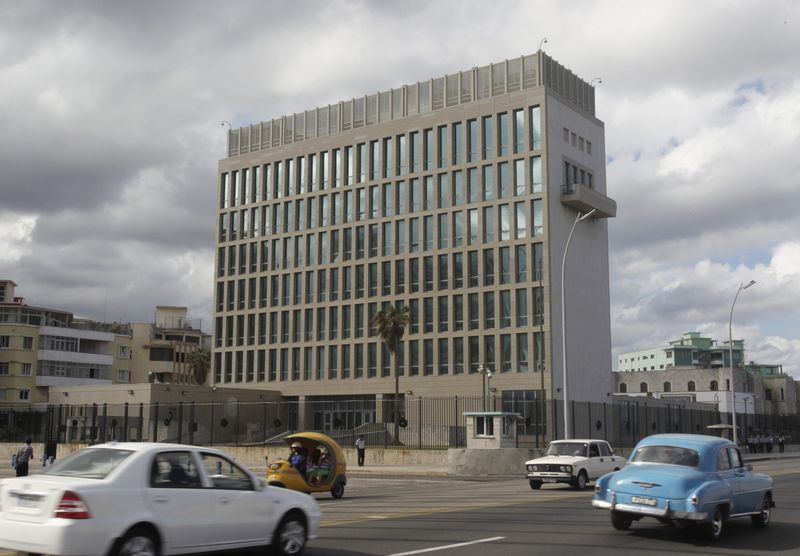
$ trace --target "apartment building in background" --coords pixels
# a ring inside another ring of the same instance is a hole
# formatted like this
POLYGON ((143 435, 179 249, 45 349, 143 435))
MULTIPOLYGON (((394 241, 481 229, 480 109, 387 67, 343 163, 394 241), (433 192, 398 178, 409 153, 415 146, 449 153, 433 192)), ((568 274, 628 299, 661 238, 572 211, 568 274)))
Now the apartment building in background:
POLYGON ((158 383, 192 385, 205 383, 207 377, 197 377, 188 354, 201 349, 210 350, 210 335, 202 332, 200 320, 187 317, 187 307, 157 306, 154 313, 154 321, 146 323, 105 323, 75 317, 68 311, 38 307, 27 304, 24 298, 16 296, 17 284, 10 280, 0 280, 0 402, 3 406, 41 409, 54 399, 68 404, 70 399, 62 399, 61 391, 71 391, 74 398, 76 390, 85 387, 110 387, 93 390, 104 393, 91 400, 94 404, 115 400, 115 391, 128 392, 113 385, 158 383))
POLYGON ((562 258, 574 225, 565 272, 569 399, 603 401, 612 393, 607 218, 615 216, 617 204, 606 195, 604 125, 595 115, 595 88, 541 52, 428 80, 231 130, 228 135, 228 156, 219 162, 212 372, 214 385, 279 391, 290 399, 382 400, 394 394, 392 362, 371 321, 385 303, 410 307, 411 319, 398 350, 401 395, 482 395, 481 365, 494 371, 489 385, 499 400, 562 398, 562 258), (594 210, 591 217, 576 223, 576 217, 594 210))
POLYGON ((48 403, 50 388, 104 385, 126 380, 130 373, 131 357, 129 328, 121 325, 107 325, 73 317, 70 312, 33 306, 26 303, 23 297, 16 296, 16 283, 11 280, 0 280, 0 402, 3 406, 42 408, 48 403))

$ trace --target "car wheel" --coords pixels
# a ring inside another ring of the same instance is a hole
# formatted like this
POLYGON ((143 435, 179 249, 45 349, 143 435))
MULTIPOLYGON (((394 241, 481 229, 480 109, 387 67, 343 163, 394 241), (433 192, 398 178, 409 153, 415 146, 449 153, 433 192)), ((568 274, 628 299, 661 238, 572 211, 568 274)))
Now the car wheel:
POLYGON ((588 478, 585 471, 581 470, 573 484, 574 488, 578 490, 584 490, 586 487, 588 482, 588 478))
POLYGON ((146 528, 137 527, 128 532, 116 545, 115 549, 111 551, 113 556, 159 556, 159 550, 157 542, 154 534, 146 528))
POLYGON ((628 530, 630 527, 633 521, 631 517, 624 513, 613 510, 611 512, 611 522, 613 527, 618 530, 628 530))
POLYGON ((751 521, 754 526, 758 528, 764 528, 768 526, 770 520, 772 504, 771 496, 769 494, 765 494, 762 504, 760 512, 756 515, 751 516, 751 521))
POLYGON ((290 513, 283 517, 274 534, 272 546, 274 553, 281 556, 301 554, 304 550, 307 537, 307 531, 304 517, 300 513, 295 511, 290 513))
POLYGON ((536 490, 540 489, 543 483, 539 480, 529 480, 529 484, 531 489, 536 490))
POLYGON ((344 484, 340 482, 336 482, 332 487, 330 492, 333 498, 338 499, 342 497, 344 493, 344 484))
POLYGON ((703 530, 705 537, 709 540, 716 541, 721 537, 723 529, 724 515, 722 507, 718 506, 713 512, 711 521, 703 524, 703 530))

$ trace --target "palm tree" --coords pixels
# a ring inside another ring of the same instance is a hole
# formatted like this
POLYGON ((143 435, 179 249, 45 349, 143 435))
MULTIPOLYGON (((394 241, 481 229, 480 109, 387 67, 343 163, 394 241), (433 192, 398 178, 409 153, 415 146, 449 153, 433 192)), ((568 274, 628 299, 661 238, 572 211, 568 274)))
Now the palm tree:
POLYGON ((395 391, 394 398, 394 443, 399 443, 399 372, 396 353, 406 327, 410 320, 410 310, 408 306, 397 307, 387 303, 373 318, 373 323, 377 329, 377 335, 381 338, 394 360, 395 391))
POLYGON ((203 349, 198 349, 187 354, 186 359, 192 371, 192 375, 195 383, 201 385, 205 382, 210 368, 210 351, 203 349))

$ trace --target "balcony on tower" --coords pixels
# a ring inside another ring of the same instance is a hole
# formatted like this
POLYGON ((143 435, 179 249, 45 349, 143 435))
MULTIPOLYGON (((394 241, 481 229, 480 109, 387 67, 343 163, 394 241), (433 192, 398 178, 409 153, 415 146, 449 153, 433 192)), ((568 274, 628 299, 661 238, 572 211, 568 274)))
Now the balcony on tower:
POLYGON ((596 218, 612 218, 616 216, 617 205, 614 200, 599 192, 580 183, 569 183, 562 186, 561 203, 585 214, 594 209, 596 211, 593 216, 596 218))

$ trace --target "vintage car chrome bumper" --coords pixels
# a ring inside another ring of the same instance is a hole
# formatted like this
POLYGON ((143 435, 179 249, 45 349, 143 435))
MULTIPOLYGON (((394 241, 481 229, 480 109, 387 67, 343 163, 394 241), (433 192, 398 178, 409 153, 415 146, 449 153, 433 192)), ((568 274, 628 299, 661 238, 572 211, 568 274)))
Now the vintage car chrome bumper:
POLYGON ((597 508, 613 510, 638 515, 671 519, 679 519, 693 521, 706 521, 709 515, 705 512, 697 512, 675 511, 670 508, 669 500, 667 500, 665 508, 661 508, 627 504, 616 504, 616 494, 612 492, 611 501, 592 499, 592 506, 597 508))

